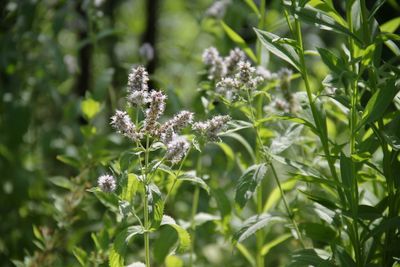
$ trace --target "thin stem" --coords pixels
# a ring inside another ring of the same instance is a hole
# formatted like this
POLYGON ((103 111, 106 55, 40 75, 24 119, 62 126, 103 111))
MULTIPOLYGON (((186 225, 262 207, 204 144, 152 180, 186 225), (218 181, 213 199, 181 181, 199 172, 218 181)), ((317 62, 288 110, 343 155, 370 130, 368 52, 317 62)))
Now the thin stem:
POLYGON ((148 199, 146 190, 146 186, 145 185, 144 204, 144 229, 145 227, 144 236, 145 254, 145 263, 146 267, 150 267, 150 253, 149 227, 149 223, 148 204, 148 199))
POLYGON ((147 134, 146 138, 145 159, 145 170, 143 179, 144 181, 144 211, 143 209, 144 215, 144 227, 145 229, 144 234, 145 256, 145 263, 146 267, 150 267, 150 250, 149 227, 150 229, 149 216, 148 199, 147 190, 147 186, 149 182, 148 179, 149 157, 149 137, 147 134))
MULTIPOLYGON (((263 149, 263 145, 262 141, 258 132, 258 126, 256 126, 256 117, 254 113, 253 106, 253 99, 250 93, 250 89, 246 89, 247 97, 247 101, 249 102, 250 114, 251 115, 250 119, 253 125, 256 135, 256 157, 257 165, 259 162, 259 156, 260 148, 263 149)), ((258 231, 256 234, 256 240, 257 248, 256 259, 257 267, 264 267, 264 257, 261 252, 263 246, 264 240, 264 236, 262 231, 258 231)), ((262 196, 263 191, 262 187, 262 183, 260 183, 257 189, 257 214, 261 215, 263 211, 262 204, 263 203, 262 196)))
POLYGON ((284 195, 284 191, 283 190, 275 169, 275 168, 271 162, 270 165, 273 175, 277 184, 285 207, 289 217, 294 227, 300 241, 301 246, 304 248, 305 248, 304 241, 302 237, 301 233, 297 224, 297 223, 294 218, 294 214, 292 212, 284 195))
MULTIPOLYGON (((352 230, 354 235, 353 239, 353 247, 357 266, 363 266, 363 259, 362 252, 360 244, 360 240, 358 226, 358 193, 357 172, 354 164, 352 164, 352 170, 353 181, 350 198, 348 200, 351 211, 352 217, 352 221, 350 231, 352 230)), ((351 84, 351 107, 349 120, 350 130, 350 151, 352 155, 356 153, 356 138, 357 116, 358 90, 358 79, 356 78, 351 84)), ((352 32, 353 28, 353 23, 351 15, 351 7, 352 6, 348 5, 346 11, 346 15, 349 28, 352 32)), ((350 36, 348 40, 349 42, 350 56, 352 61, 354 58, 355 43, 350 36)), ((351 67, 353 72, 357 74, 358 70, 356 63, 353 63, 351 67)), ((365 30, 368 25, 365 21, 363 24, 364 36, 366 38, 365 34, 367 34, 365 30)))
MULTIPOLYGON (((266 0, 261 0, 260 5, 260 17, 259 21, 258 26, 259 29, 264 30, 265 26, 266 10, 266 0)), ((257 58, 258 64, 261 64, 261 59, 262 45, 259 39, 257 42, 257 58)))
POLYGON ((192 238, 190 250, 189 266, 192 267, 193 265, 194 246, 195 238, 195 230, 196 228, 195 221, 194 219, 197 212, 199 199, 199 194, 200 190, 198 186, 195 187, 195 192, 194 192, 192 205, 191 214, 191 223, 190 228, 192 233, 191 238, 192 238))
POLYGON ((174 180, 172 185, 168 191, 166 196, 164 200, 164 207, 174 187, 175 186, 179 176, 184 163, 186 159, 192 148, 193 147, 190 147, 186 154, 180 163, 178 170, 174 173, 174 180))

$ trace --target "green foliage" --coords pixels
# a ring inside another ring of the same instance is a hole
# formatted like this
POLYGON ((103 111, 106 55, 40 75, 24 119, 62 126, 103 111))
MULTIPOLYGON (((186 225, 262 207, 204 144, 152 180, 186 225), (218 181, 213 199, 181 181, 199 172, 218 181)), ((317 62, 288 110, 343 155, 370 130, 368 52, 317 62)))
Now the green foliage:
POLYGON ((91 1, 7 1, 0 4, 2 12, 0 67, 0 161, 1 185, 0 266, 93 266, 130 267, 231 266, 398 266, 400 262, 400 183, 398 177, 400 166, 400 110, 399 47, 400 7, 396 1, 332 0, 189 1, 179 0, 151 1, 139 0, 91 1), (152 132, 148 119, 152 104, 147 98, 142 105, 128 104, 138 78, 127 74, 141 64, 149 70, 149 95, 159 87, 167 97, 163 113, 156 116, 152 132), (171 160, 172 144, 163 128, 173 124, 171 120, 183 108, 194 113, 193 121, 178 131, 172 127, 172 139, 183 136, 190 148, 176 161, 171 160), (125 132, 109 121, 115 110, 126 110, 125 125, 134 125, 125 132), (229 115, 231 120, 218 127, 208 120, 218 115, 229 115), (98 177, 112 175, 114 184, 105 187, 98 177), (201 54, 209 46, 217 47, 211 54, 201 54), (207 134, 201 133, 201 127, 209 127, 207 134))

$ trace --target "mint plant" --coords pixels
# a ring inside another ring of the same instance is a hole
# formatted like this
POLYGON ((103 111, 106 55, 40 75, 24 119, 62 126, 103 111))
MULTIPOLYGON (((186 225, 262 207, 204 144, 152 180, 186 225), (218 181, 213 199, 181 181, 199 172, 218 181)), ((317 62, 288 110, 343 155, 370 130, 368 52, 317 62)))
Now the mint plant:
POLYGON ((141 66, 133 68, 129 76, 127 94, 128 110, 123 111, 117 110, 111 118, 111 125, 117 132, 130 140, 133 145, 133 149, 127 152, 129 156, 136 157, 135 161, 129 157, 127 162, 120 161, 119 166, 115 166, 113 170, 120 178, 116 179, 113 175, 103 174, 98 179, 98 189, 92 189, 93 193, 100 190, 106 193, 116 194, 112 197, 117 200, 120 212, 124 220, 128 220, 130 216, 134 216, 135 225, 130 225, 117 234, 109 257, 111 266, 122 266, 124 262, 124 257, 126 245, 135 235, 144 235, 145 266, 151 266, 150 247, 150 235, 162 226, 169 226, 176 231, 179 241, 178 247, 173 247, 174 244, 169 244, 172 250, 185 251, 190 247, 190 237, 187 231, 171 217, 164 214, 164 209, 170 193, 178 181, 187 181, 195 183, 208 190, 206 183, 193 172, 183 169, 185 160, 192 146, 188 138, 181 134, 182 130, 191 125, 194 132, 205 142, 218 140, 217 134, 226 127, 226 123, 230 120, 230 116, 216 116, 209 121, 193 123, 194 113, 187 111, 181 111, 172 118, 161 123, 159 121, 165 110, 167 96, 160 91, 149 90, 148 85, 149 80, 147 71, 141 66), (164 198, 159 187, 154 181, 161 171, 172 177, 172 183, 169 187, 164 198), (134 201, 136 190, 141 192, 141 202, 137 208, 134 201), (134 112, 135 122, 133 122, 128 112, 129 108, 134 112), (122 187, 116 195, 117 183, 122 187), (142 216, 138 214, 137 210, 142 210, 142 216), (136 167, 132 168, 133 163, 136 167))

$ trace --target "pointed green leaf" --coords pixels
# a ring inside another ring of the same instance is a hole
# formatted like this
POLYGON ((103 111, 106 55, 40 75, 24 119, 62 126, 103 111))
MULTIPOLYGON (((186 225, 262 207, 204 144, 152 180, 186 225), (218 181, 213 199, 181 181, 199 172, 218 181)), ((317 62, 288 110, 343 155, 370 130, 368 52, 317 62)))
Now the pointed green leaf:
POLYGON ((302 249, 304 250, 297 251, 292 254, 290 262, 287 266, 290 267, 303 267, 307 266, 330 267, 336 267, 335 263, 334 265, 330 260, 327 260, 332 256, 327 252, 322 250, 316 249, 302 249))
POLYGON ((279 222, 281 223, 286 221, 285 220, 284 218, 276 215, 273 215, 266 213, 258 215, 256 215, 251 217, 244 222, 243 225, 240 230, 233 235, 233 241, 234 243, 238 242, 242 242, 249 237, 254 234, 259 230, 267 226, 267 225, 279 222))
POLYGON ((362 43, 360 39, 354 34, 345 26, 341 24, 333 18, 326 13, 311 7, 304 8, 300 7, 293 8, 292 6, 287 6, 295 16, 298 16, 301 20, 305 22, 316 26, 323 30, 332 31, 346 35, 352 38, 359 43, 362 43))
POLYGON ((358 129, 364 125, 370 123, 374 122, 379 119, 383 116, 386 110, 392 102, 395 96, 400 88, 396 83, 396 79, 388 79, 383 85, 379 86, 379 90, 375 92, 368 102, 363 114, 362 118, 357 128, 358 129))
POLYGON ((86 99, 81 102, 81 109, 84 116, 86 118, 90 120, 91 119, 100 111, 100 103, 90 98, 86 99))
POLYGON ((275 55, 284 60, 295 68, 300 71, 300 63, 299 57, 294 48, 290 45, 286 43, 282 43, 278 42, 281 38, 279 36, 269 32, 263 31, 258 29, 254 29, 256 33, 258 38, 266 49, 275 55))
POLYGON ((189 233, 183 228, 177 224, 173 218, 167 215, 164 215, 161 224, 162 226, 165 225, 171 226, 177 232, 179 241, 179 245, 178 250, 179 252, 183 252, 189 249, 190 247, 190 243, 191 241, 189 233))
POLYGON ((183 174, 178 177, 178 180, 182 181, 186 181, 194 183, 198 185, 203 188, 203 189, 207 191, 207 193, 211 193, 210 192, 209 186, 204 182, 204 180, 199 177, 196 176, 194 172, 188 172, 183 174))
POLYGON ((243 208, 247 202, 253 195, 257 187, 261 181, 264 177, 267 171, 267 165, 263 163, 264 164, 259 164, 250 166, 243 174, 239 179, 236 187, 235 202, 240 206, 238 207, 243 208))
POLYGON ((395 18, 386 22, 380 26, 380 30, 383 32, 394 33, 400 25, 400 17, 396 17, 398 18, 395 18))

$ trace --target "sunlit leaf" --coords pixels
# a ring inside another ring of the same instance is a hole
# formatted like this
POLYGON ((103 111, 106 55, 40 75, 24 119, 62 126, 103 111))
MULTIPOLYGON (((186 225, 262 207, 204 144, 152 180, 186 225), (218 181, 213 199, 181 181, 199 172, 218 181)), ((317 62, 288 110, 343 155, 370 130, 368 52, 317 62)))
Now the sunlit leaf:
POLYGON ((261 181, 264 177, 267 171, 267 165, 263 163, 264 164, 259 164, 250 166, 242 175, 239 179, 237 183, 235 197, 235 201, 239 206, 239 207, 243 208, 247 202, 253 195, 257 187, 261 181))
POLYGON ((280 58, 284 60, 295 68, 300 71, 300 63, 299 57, 293 46, 290 45, 286 43, 281 43, 277 42, 281 37, 272 33, 264 31, 258 29, 254 29, 259 39, 264 47, 269 51, 280 58))
POLYGON ((81 103, 81 109, 83 114, 86 118, 90 120, 91 119, 100 111, 100 103, 96 101, 91 98, 90 98, 83 100, 81 103))
POLYGON ((234 243, 238 242, 242 242, 252 235, 256 233, 259 230, 271 224, 277 223, 280 222, 280 223, 285 222, 284 218, 277 215, 273 215, 265 213, 264 214, 256 215, 251 217, 244 222, 243 225, 240 230, 233 235, 233 241, 234 243))
POLYGON ((172 227, 177 233, 179 241, 179 245, 178 250, 179 252, 183 252, 189 249, 191 241, 190 236, 186 230, 177 224, 173 218, 169 216, 165 215, 164 214, 161 224, 161 226, 167 225, 172 227))

